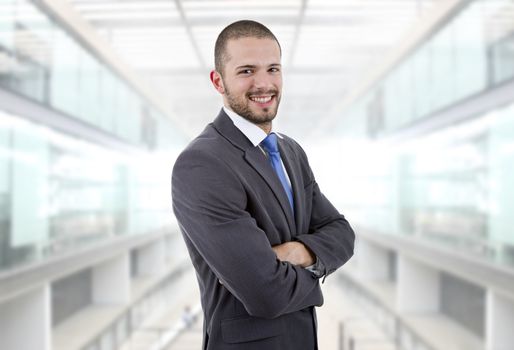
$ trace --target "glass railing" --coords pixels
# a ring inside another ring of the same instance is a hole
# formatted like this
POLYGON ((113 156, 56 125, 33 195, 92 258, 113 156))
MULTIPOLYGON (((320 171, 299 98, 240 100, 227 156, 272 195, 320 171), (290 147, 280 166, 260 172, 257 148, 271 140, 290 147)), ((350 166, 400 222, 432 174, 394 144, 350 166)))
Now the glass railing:
POLYGON ((62 134, 43 126, 0 112, 0 271, 67 252, 104 239, 119 235, 146 233, 171 224, 169 184, 172 164, 176 155, 169 151, 161 154, 141 152, 134 154, 113 150, 62 134))

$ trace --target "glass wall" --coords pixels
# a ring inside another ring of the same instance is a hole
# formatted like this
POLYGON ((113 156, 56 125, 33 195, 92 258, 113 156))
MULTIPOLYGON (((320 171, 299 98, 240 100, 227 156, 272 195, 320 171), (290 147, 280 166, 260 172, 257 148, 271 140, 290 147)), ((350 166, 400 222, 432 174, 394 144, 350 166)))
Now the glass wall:
MULTIPOLYGON (((20 94, 107 132, 136 145, 150 148, 156 145, 156 128, 147 126, 158 124, 168 124, 168 130, 173 128, 171 121, 146 101, 135 89, 130 86, 99 58, 94 55, 71 34, 65 31, 61 25, 50 18, 37 7, 37 3, 29 0, 0 0, 0 87, 20 94)), ((166 137, 176 137, 184 140, 174 131, 166 137)))
POLYGON ((93 243, 113 236, 145 233, 171 224, 169 201, 169 178, 175 153, 169 151, 162 153, 145 153, 129 154, 96 145, 62 134, 40 125, 0 112, 0 270, 39 260, 93 243))
MULTIPOLYGON (((378 136, 393 132, 431 115, 465 99, 485 91, 514 78, 514 15, 514 3, 509 0, 476 0, 470 2, 453 18, 421 43, 415 50, 392 69, 361 99, 365 109, 365 119, 374 121, 367 130, 369 136, 378 136)), ((355 104, 344 113, 346 119, 362 112, 361 104, 355 104)), ((344 120, 339 128, 343 133, 348 123, 344 120)))
MULTIPOLYGON (((410 235, 494 262, 514 266, 514 180, 514 105, 504 105, 462 123, 434 131, 422 137, 402 139, 394 133, 411 126, 415 129, 414 123, 439 111, 491 90, 514 79, 514 61, 513 57, 514 19, 514 2, 505 0, 487 1, 472 1, 396 66, 370 90, 355 101, 340 120, 337 133, 342 142, 331 147, 344 162, 344 175, 329 168, 325 172, 334 174, 329 180, 339 201, 338 206, 359 226, 382 233, 410 235)), ((323 162, 331 165, 333 157, 323 162)))
POLYGON ((185 143, 185 138, 164 115, 78 40, 39 8, 38 2, 23 0, 0 0, 0 88, 18 94, 91 127, 101 129, 118 142, 123 141, 136 150, 129 154, 127 150, 120 151, 93 144, 28 121, 21 116, 6 113, 0 105, 0 270, 44 259, 112 236, 145 233, 171 224, 169 178, 176 149, 185 143))

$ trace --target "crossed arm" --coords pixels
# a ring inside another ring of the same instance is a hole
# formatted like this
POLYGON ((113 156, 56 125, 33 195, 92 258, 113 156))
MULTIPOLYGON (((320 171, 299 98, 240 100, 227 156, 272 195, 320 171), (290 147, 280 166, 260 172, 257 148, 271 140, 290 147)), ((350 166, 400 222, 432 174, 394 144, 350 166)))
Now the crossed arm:
POLYGON ((190 241, 193 256, 200 261, 204 261, 212 273, 232 295, 242 303, 250 315, 263 318, 273 318, 315 305, 321 305, 323 300, 317 279, 313 278, 312 273, 298 265, 281 263, 277 257, 301 262, 296 258, 298 251, 288 249, 295 246, 286 245, 270 250, 270 243, 265 233, 245 209, 246 199, 244 188, 229 167, 223 165, 222 161, 205 152, 191 150, 182 154, 175 163, 172 180, 173 208, 184 236, 190 241), (241 238, 241 232, 245 233, 243 242, 241 238))
POLYGON ((303 309, 308 306, 321 305, 322 297, 318 282, 311 272, 303 268, 312 265, 318 257, 326 268, 326 275, 343 264, 351 255, 349 250, 353 249, 353 237, 348 236, 348 240, 341 238, 346 234, 344 217, 339 217, 336 211, 317 190, 311 215, 315 218, 308 233, 297 236, 297 240, 274 246, 270 249, 269 240, 246 210, 246 198, 244 188, 232 171, 222 161, 203 151, 190 150, 180 156, 174 167, 172 183, 173 208, 182 230, 194 249, 194 254, 205 262, 216 277, 245 307, 250 315, 267 318, 274 318, 280 315, 303 309), (241 232, 245 232, 245 244, 241 244, 241 232))
POLYGON ((302 243, 294 241, 290 241, 279 245, 273 246, 272 248, 275 253, 280 261, 288 262, 294 265, 298 265, 304 268, 310 266, 314 264, 316 260, 315 254, 302 243))

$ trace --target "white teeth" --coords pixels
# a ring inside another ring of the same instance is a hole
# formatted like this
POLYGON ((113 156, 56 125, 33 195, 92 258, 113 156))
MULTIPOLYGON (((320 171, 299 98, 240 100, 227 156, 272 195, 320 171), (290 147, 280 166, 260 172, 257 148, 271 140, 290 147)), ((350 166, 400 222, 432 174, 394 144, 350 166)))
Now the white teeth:
POLYGON ((251 100, 260 103, 265 103, 269 102, 272 98, 272 96, 269 96, 265 97, 250 97, 251 100))

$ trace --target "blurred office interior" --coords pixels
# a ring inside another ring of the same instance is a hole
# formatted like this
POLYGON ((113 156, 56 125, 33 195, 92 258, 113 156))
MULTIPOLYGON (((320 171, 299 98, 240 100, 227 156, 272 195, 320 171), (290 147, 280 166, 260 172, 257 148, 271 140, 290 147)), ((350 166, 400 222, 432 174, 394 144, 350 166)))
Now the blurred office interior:
POLYGON ((514 350, 514 0, 0 0, 0 349, 9 350, 201 349, 202 321, 195 275, 171 209, 170 176, 175 157, 217 114, 223 103, 209 82, 214 43, 220 30, 233 21, 245 18, 259 20, 277 35, 283 49, 284 91, 275 127, 303 144, 323 192, 354 226, 357 235, 356 256, 323 283, 326 305, 318 310, 320 350, 514 350))

